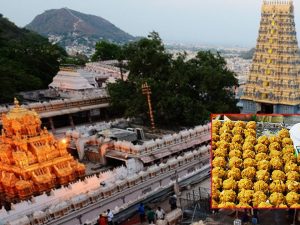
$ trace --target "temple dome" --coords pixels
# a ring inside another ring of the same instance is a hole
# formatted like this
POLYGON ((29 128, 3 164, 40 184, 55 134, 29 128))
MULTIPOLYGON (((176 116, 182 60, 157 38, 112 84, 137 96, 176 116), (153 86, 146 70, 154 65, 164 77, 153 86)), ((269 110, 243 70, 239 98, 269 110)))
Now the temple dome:
POLYGON ((15 97, 14 102, 15 106, 6 114, 6 118, 10 120, 20 119, 27 115, 28 115, 39 118, 38 114, 33 110, 29 110, 19 105, 19 102, 15 97))
POLYGON ((2 135, 6 135, 8 137, 24 135, 37 135, 41 130, 40 125, 41 127, 41 121, 39 115, 33 110, 29 110, 20 106, 19 101, 15 98, 14 102, 15 106, 5 115, 4 113, 2 116, 3 130, 4 128, 5 134, 3 132, 2 135))

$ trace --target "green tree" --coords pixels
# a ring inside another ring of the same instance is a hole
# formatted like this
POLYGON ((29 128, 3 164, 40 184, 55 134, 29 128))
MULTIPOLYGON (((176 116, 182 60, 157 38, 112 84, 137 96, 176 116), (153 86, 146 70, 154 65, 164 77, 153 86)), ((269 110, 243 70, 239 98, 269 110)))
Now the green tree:
POLYGON ((147 79, 159 81, 167 80, 170 73, 172 55, 166 52, 166 50, 158 33, 153 32, 148 35, 148 38, 143 38, 136 42, 129 43, 125 48, 125 54, 128 60, 128 68, 130 72, 130 80, 147 80, 147 79))
POLYGON ((121 51, 122 51, 122 47, 120 45, 106 41, 99 41, 101 42, 97 42, 95 48, 95 52, 92 57, 91 60, 94 61, 100 61, 111 60, 115 60, 119 59, 122 54, 121 51))
POLYGON ((121 75, 121 79, 124 80, 123 74, 126 67, 124 63, 125 56, 124 47, 121 45, 113 43, 106 41, 101 41, 97 43, 96 44, 95 48, 96 50, 94 54, 91 59, 91 60, 95 62, 96 61, 115 60, 119 61, 118 62, 118 64, 116 65, 120 70, 121 75))
POLYGON ((59 59, 66 54, 64 50, 56 45, 49 43, 47 39, 33 32, 19 28, 4 18, 0 18, 0 98, 0 103, 7 102, 11 102, 13 98, 18 92, 47 88, 48 84, 52 81, 53 76, 59 71, 59 59))
POLYGON ((65 64, 72 65, 85 66, 85 65, 88 61, 89 60, 87 56, 86 55, 77 53, 76 55, 72 56, 67 56, 63 57, 61 62, 60 63, 61 65, 65 64))
POLYGON ((156 32, 152 32, 148 37, 127 45, 124 51, 128 61, 129 77, 127 81, 118 81, 117 83, 109 85, 109 91, 112 101, 112 106, 117 110, 124 113, 127 116, 140 116, 148 119, 148 107, 146 97, 141 94, 141 86, 145 81, 150 85, 152 92, 152 103, 156 122, 161 125, 170 125, 187 126, 199 124, 209 119, 210 113, 215 113, 238 112, 234 95, 234 87, 238 85, 235 74, 227 69, 225 60, 218 54, 200 51, 195 58, 188 60, 185 53, 173 56, 167 52, 159 36, 156 32))

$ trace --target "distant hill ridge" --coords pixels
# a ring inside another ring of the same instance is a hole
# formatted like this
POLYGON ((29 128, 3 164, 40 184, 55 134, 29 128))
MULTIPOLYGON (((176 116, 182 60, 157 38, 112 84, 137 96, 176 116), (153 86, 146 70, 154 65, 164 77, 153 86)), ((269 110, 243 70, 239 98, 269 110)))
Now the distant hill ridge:
POLYGON ((71 46, 76 46, 80 45, 90 47, 88 48, 93 48, 96 42, 103 39, 118 43, 125 43, 136 39, 133 36, 123 31, 110 22, 99 16, 90 15, 75 11, 68 8, 63 8, 59 9, 54 9, 48 10, 41 14, 35 17, 31 23, 26 26, 26 28, 35 31, 40 34, 46 36, 53 42, 58 43, 64 47, 71 46))

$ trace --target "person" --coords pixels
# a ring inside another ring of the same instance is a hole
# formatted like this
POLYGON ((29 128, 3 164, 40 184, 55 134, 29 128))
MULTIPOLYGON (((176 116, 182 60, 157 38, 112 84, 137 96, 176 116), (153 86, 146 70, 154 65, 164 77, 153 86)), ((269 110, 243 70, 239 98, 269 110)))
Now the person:
POLYGON ((257 225, 258 223, 258 221, 256 217, 252 216, 252 217, 251 221, 253 225, 257 225))
POLYGON ((154 224, 155 222, 155 212, 150 208, 147 213, 147 217, 149 225, 150 224, 154 224))
POLYGON ((145 213, 144 204, 142 203, 140 203, 138 210, 138 212, 140 217, 140 221, 141 223, 145 221, 145 213))
POLYGON ((109 209, 107 209, 107 217, 108 225, 113 225, 113 218, 114 216, 111 210, 109 209))
POLYGON ((293 224, 294 216, 294 209, 289 209, 288 212, 288 217, 290 224, 293 224))
POLYGON ((258 214, 258 210, 257 209, 253 209, 252 224, 258 224, 259 222, 258 214))
POLYGON ((176 195, 174 195, 170 197, 169 202, 171 209, 171 210, 175 210, 177 207, 177 200, 176 195))
POLYGON ((164 220, 165 214, 164 210, 160 207, 158 207, 156 211, 156 219, 159 220, 164 220))
POLYGON ((99 215, 98 224, 101 225, 107 225, 108 224, 107 217, 106 213, 103 213, 99 215))
POLYGON ((248 223, 249 222, 249 218, 248 211, 247 209, 244 209, 244 214, 243 212, 242 220, 243 224, 248 223))

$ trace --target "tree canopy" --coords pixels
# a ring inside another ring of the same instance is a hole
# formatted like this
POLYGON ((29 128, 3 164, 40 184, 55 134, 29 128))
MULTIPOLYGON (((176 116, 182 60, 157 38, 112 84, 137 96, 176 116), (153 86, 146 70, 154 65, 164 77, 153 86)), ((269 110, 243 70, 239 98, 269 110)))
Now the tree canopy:
POLYGON ((227 69, 225 60, 218 54, 201 51, 193 58, 188 60, 186 54, 181 54, 174 56, 167 52, 158 34, 154 32, 147 37, 135 42, 129 43, 124 49, 125 55, 128 62, 127 68, 130 72, 127 81, 118 80, 116 84, 110 84, 108 88, 111 98, 113 109, 127 116, 140 116, 148 121, 148 108, 146 97, 142 95, 141 87, 144 82, 147 82, 151 88, 152 93, 151 97, 156 123, 163 125, 168 125, 191 126, 202 123, 209 120, 210 113, 231 113, 238 112, 234 92, 234 88, 238 83, 234 73, 227 69))
POLYGON ((96 43, 95 49, 95 53, 93 55, 91 59, 93 61, 100 61, 109 60, 120 59, 122 56, 122 48, 120 45, 113 43, 112 43, 108 41, 104 40, 96 43))
POLYGON ((0 103, 11 102, 13 98, 18 92, 23 91, 34 90, 43 88, 47 88, 48 84, 52 81, 53 76, 59 71, 59 59, 66 54, 64 50, 56 45, 49 43, 47 39, 33 32, 19 28, 3 17, 0 20, 0 98, 0 103))
POLYGON ((89 58, 86 55, 78 53, 75 55, 70 56, 72 55, 70 55, 63 57, 60 63, 62 65, 69 65, 86 66, 84 65, 88 62, 89 58))

